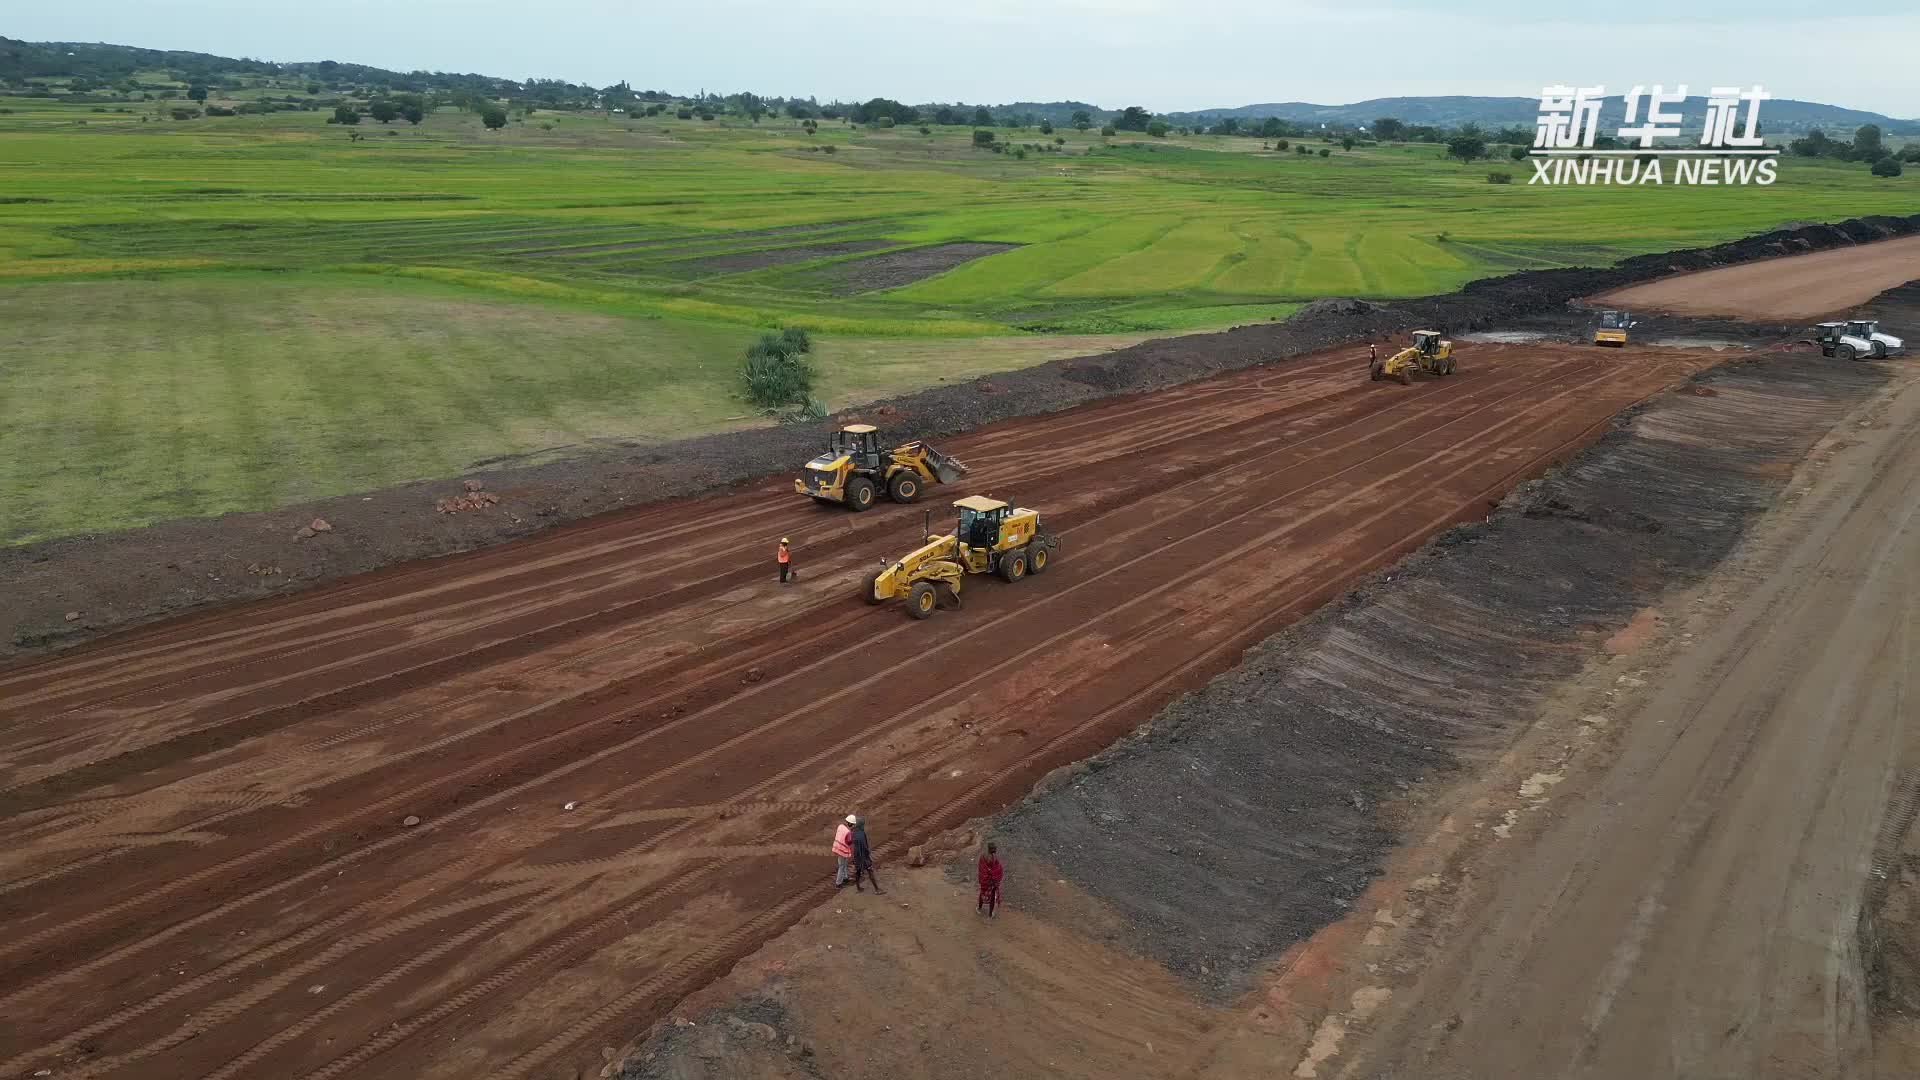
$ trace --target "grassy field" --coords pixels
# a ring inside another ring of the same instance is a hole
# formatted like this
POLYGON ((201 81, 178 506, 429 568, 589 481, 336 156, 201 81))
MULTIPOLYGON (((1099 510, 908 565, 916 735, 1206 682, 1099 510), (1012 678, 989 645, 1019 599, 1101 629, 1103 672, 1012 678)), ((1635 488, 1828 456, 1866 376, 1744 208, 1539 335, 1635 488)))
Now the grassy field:
MULTIPOLYGON (((660 439, 760 421, 734 394, 734 363, 759 327, 799 324, 816 332, 830 405, 1180 331, 1277 318, 1317 296, 1418 296, 1508 269, 1586 263, 1726 239, 1790 222, 1912 210, 1920 175, 1881 181, 1850 165, 1788 161, 1773 188, 1529 188, 1525 163, 1448 163, 1432 145, 1334 149, 1330 158, 1260 151, 1257 139, 1114 137, 1062 131, 1063 150, 1017 157, 972 149, 969 128, 857 130, 830 121, 812 136, 791 121, 637 119, 537 114, 489 134, 473 115, 444 109, 421 124, 326 126, 321 112, 172 121, 149 105, 123 112, 4 97, 0 146, 0 543, 122 527, 172 516, 254 508, 460 470, 479 460, 586 446, 605 439, 660 439), (974 262, 917 263, 958 242, 1011 245, 974 262), (1486 183, 1494 167, 1514 172, 1514 185, 1486 183)), ((1014 143, 1051 143, 1037 132, 1001 132, 1014 143)))

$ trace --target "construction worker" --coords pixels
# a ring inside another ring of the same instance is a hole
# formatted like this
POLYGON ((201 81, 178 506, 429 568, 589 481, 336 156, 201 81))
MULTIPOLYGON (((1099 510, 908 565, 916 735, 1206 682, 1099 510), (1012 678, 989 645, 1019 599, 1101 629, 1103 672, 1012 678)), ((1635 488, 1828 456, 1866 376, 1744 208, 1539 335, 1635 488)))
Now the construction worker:
POLYGON ((850 839, 853 852, 854 882, 857 891, 863 891, 861 881, 863 877, 872 884, 876 895, 883 892, 874 875, 872 854, 867 835, 864 819, 856 819, 850 839))
POLYGON ((977 872, 978 896, 976 912, 984 911, 989 917, 993 917, 998 906, 1001 883, 1004 876, 1004 867, 997 855, 997 845, 989 843, 984 854, 979 858, 977 872))
POLYGON ((792 557, 789 538, 784 537, 780 540, 777 550, 777 561, 779 569, 779 577, 782 584, 790 584, 792 557))
POLYGON ((836 870, 834 882, 836 888, 843 887, 851 874, 854 855, 853 838, 853 830, 858 821, 857 815, 849 813, 837 827, 832 847, 832 851, 836 858, 836 870))

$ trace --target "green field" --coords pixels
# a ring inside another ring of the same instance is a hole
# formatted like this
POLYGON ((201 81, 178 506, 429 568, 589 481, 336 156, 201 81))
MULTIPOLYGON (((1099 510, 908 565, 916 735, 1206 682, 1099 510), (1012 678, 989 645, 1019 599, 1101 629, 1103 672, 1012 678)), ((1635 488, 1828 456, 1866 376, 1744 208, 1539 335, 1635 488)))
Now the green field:
MULTIPOLYGON (((443 108, 421 124, 327 126, 321 112, 171 121, 149 104, 107 110, 12 96, 0 129, 0 541, 13 543, 187 515, 256 508, 457 471, 500 456, 573 452, 605 440, 656 440, 764 421, 735 396, 734 365, 759 328, 795 324, 815 331, 829 405, 1171 333, 1275 318, 1318 296, 1419 296, 1510 269, 1588 263, 1723 240, 1789 223, 1914 210, 1919 175, 1884 181, 1844 163, 1788 161, 1772 188, 1529 188, 1526 164, 1446 162, 1433 145, 1334 148, 1330 158, 1261 151, 1259 140, 1206 137, 1160 139, 1063 131, 1064 151, 1016 157, 973 149, 970 128, 863 130, 829 121, 811 136, 794 121, 638 119, 541 112, 490 134, 473 115, 443 108), (955 241, 1013 246, 928 276, 872 277, 876 267, 955 241), (1486 182, 1494 168, 1514 172, 1511 186, 1486 182)), ((1038 132, 1001 131, 1012 143, 1051 143, 1038 132)))

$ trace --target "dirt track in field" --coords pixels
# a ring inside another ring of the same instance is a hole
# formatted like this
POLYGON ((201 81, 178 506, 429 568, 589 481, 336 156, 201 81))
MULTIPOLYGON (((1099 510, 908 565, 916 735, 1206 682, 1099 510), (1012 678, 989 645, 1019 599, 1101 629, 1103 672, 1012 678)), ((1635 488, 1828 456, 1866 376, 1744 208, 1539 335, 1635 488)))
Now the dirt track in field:
POLYGON ((883 861, 932 833, 1015 801, 1047 769, 1086 756, 1234 661, 1241 652, 1596 436, 1615 412, 1715 362, 1710 352, 1464 346, 1460 376, 1405 386, 1368 383, 1351 349, 986 430, 946 445, 975 468, 958 493, 987 493, 1040 507, 1065 546, 1047 575, 1016 585, 978 583, 964 608, 921 623, 854 599, 855 583, 919 533, 921 509, 889 507, 861 516, 805 504, 775 482, 730 498, 669 503, 466 556, 403 567, 282 601, 216 611, 0 674, 0 810, 8 839, 0 862, 0 1073, 75 1076, 590 1076, 617 1044, 827 896, 831 822, 850 809, 869 816, 883 861), (802 580, 785 590, 772 582, 772 545, 794 536, 802 580))
POLYGON ((1772 320, 1814 320, 1839 314, 1901 284, 1920 278, 1920 237, 1908 237, 1867 245, 1744 264, 1679 275, 1616 290, 1595 298, 1594 303, 1683 315, 1754 317, 1757 312, 1772 320))

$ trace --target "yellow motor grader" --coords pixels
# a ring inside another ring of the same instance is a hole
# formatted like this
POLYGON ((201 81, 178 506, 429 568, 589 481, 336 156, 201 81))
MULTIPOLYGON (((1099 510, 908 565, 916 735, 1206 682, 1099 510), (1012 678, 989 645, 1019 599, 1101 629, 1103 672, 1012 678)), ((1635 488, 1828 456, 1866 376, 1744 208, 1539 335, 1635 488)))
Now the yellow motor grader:
POLYGON ((963 462, 939 452, 919 439, 885 451, 880 446, 877 431, 871 424, 851 424, 832 434, 829 449, 808 463, 802 478, 795 481, 795 491, 823 503, 839 503, 856 512, 870 508, 882 491, 898 504, 915 502, 928 485, 954 483, 969 471, 963 462))
POLYGON ((1045 571, 1058 551, 1059 541, 1042 528, 1037 510, 1013 507, 989 497, 971 496, 955 501, 959 519, 953 534, 928 536, 925 545, 894 562, 888 563, 866 583, 865 599, 874 605, 904 599, 908 613, 918 619, 929 618, 938 607, 959 607, 962 582, 966 576, 993 573, 1010 583, 1045 571))
POLYGON ((1437 376, 1452 375, 1456 370, 1456 362, 1452 356, 1452 342, 1442 338, 1438 330, 1417 330, 1412 333, 1413 344, 1384 359, 1374 360, 1370 366, 1370 378, 1376 381, 1387 378, 1395 378, 1404 385, 1410 384, 1412 371, 1416 369, 1437 376))

